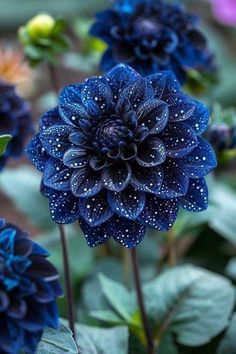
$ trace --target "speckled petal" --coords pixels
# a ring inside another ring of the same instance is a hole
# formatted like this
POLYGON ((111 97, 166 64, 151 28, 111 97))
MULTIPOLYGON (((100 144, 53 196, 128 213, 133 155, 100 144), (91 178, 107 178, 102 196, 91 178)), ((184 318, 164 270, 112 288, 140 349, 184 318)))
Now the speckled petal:
POLYGON ((168 121, 168 116, 169 112, 168 105, 164 102, 160 100, 154 98, 146 101, 142 104, 139 107, 137 111, 138 120, 138 124, 142 126, 144 126, 148 128, 150 134, 156 134, 162 131, 165 127, 168 121))
POLYGON ((43 176, 43 181, 46 186, 54 189, 59 190, 65 191, 70 190, 70 181, 73 170, 65 166, 64 165, 61 161, 52 158, 47 161, 45 168, 43 176))
POLYGON ((196 104, 194 100, 189 96, 185 94, 181 93, 177 94, 171 94, 164 97, 162 99, 168 104, 169 108, 169 120, 173 122, 183 121, 184 120, 188 119, 193 115, 196 108, 196 104))
POLYGON ((86 151, 86 149, 78 147, 73 147, 75 148, 71 148, 66 151, 63 157, 63 163, 67 166, 73 168, 81 168, 87 165, 89 157, 86 151))
POLYGON ((139 190, 141 191, 148 192, 156 194, 160 189, 162 184, 163 178, 163 170, 161 166, 156 166, 152 168, 147 168, 137 165, 132 167, 132 172, 133 172, 132 176, 131 183, 134 188, 139 190))
POLYGON ((54 191, 52 190, 49 197, 49 203, 51 214, 52 220, 57 223, 62 224, 67 224, 75 222, 78 219, 79 215, 78 198, 74 197, 72 193, 70 192, 62 192, 54 191))
POLYGON ((165 145, 167 154, 167 156, 175 158, 183 157, 193 150, 198 144, 198 140, 196 135, 192 128, 188 124, 181 122, 177 122, 175 123, 169 123, 167 127, 161 135, 161 139, 165 145))
POLYGON ((83 120, 89 120, 89 115, 87 111, 83 105, 76 103, 72 102, 74 103, 63 104, 59 106, 59 111, 62 118, 64 122, 74 127, 80 127, 80 121, 83 120))
POLYGON ((150 167, 162 164, 165 161, 166 157, 166 151, 165 146, 162 141, 155 137, 148 137, 143 143, 139 145, 139 149, 137 155, 137 160, 138 164, 144 167, 150 167))
POLYGON ((40 140, 43 146, 50 156, 61 159, 63 156, 65 152, 70 146, 71 144, 69 140, 69 136, 71 131, 70 127, 66 125, 54 125, 44 130, 40 135, 40 140))
POLYGON ((103 172, 101 177, 105 187, 110 190, 113 191, 119 192, 121 191, 128 186, 131 176, 131 169, 129 164, 124 162, 124 163, 115 164, 106 168, 103 172))
POLYGON ((208 190, 207 185, 203 177, 198 179, 190 179, 189 186, 187 193, 184 197, 179 198, 179 202, 181 207, 191 212, 200 212, 206 210, 208 206, 208 190))
POLYGON ((102 189, 103 185, 99 173, 97 173, 89 168, 85 167, 77 169, 73 172, 71 180, 71 190, 73 194, 77 197, 87 197, 95 195, 102 189))
POLYGON ((128 248, 133 248, 137 246, 142 240, 145 234, 146 228, 146 227, 139 222, 126 219, 116 216, 115 216, 109 221, 110 223, 111 235, 117 242, 124 246, 128 248))
POLYGON ((187 123, 193 128, 197 135, 204 133, 208 127, 209 122, 210 114, 208 107, 208 106, 198 101, 194 101, 196 102, 196 108, 193 115, 188 119, 186 123, 187 123))
POLYGON ((187 191, 189 183, 189 178, 187 175, 186 171, 185 166, 181 160, 182 159, 173 159, 169 158, 162 167, 163 167, 164 177, 164 179, 160 190, 158 194, 161 198, 168 199, 172 199, 182 195, 185 195, 187 191))
POLYGON ((114 213, 110 207, 107 201, 107 193, 108 192, 104 191, 95 196, 87 198, 80 198, 79 201, 79 207, 81 215, 86 222, 91 226, 94 227, 99 225, 111 218, 111 217, 114 213))
POLYGON ((41 132, 45 130, 51 126, 54 125, 62 124, 63 122, 63 121, 60 116, 59 113, 58 107, 57 107, 50 110, 40 117, 39 130, 41 132))
POLYGON ((198 145, 195 149, 182 159, 185 164, 187 173, 189 177, 196 178, 205 176, 207 174, 213 169, 217 166, 217 162, 214 150, 213 149, 209 143, 204 139, 200 137, 198 137, 199 144, 198 145))
POLYGON ((26 153, 27 151, 27 156, 29 159, 39 171, 43 172, 45 167, 45 165, 49 157, 49 156, 46 152, 45 148, 43 147, 39 138, 39 135, 36 135, 31 141, 27 147, 26 153))
POLYGON ((88 223, 87 224, 81 216, 79 219, 79 223, 83 233, 84 233, 87 242, 89 247, 95 247, 100 245, 104 243, 110 239, 111 235, 111 231, 110 227, 111 219, 104 223, 100 225, 93 227, 91 227, 88 223))
POLYGON ((148 78, 154 89, 155 95, 155 97, 160 98, 167 95, 179 93, 181 89, 181 87, 173 72, 171 71, 163 71, 156 74, 149 76, 148 77, 148 78))
POLYGON ((135 80, 135 82, 129 85, 121 92, 120 97, 122 98, 124 97, 128 99, 134 108, 137 108, 142 101, 143 103, 143 101, 154 97, 154 92, 152 87, 148 80, 144 78, 140 78, 140 79, 135 80))
POLYGON ((89 103, 94 101, 99 107, 101 111, 110 109, 112 107, 113 101, 113 95, 111 89, 108 84, 104 78, 97 77, 87 80, 85 83, 82 92, 82 98, 83 104, 84 104, 86 108, 88 104, 89 103))
POLYGON ((139 215, 143 209, 145 204, 145 193, 134 189, 135 188, 129 187, 123 191, 118 193, 116 192, 108 192, 108 201, 112 209, 115 212, 119 215, 126 218, 133 220, 135 220, 139 215))
POLYGON ((126 86, 132 83, 137 79, 141 77, 142 76, 135 71, 135 70, 128 66, 123 64, 119 64, 113 69, 109 71, 106 75, 106 79, 113 92, 113 97, 115 101, 118 97, 120 93, 126 86))
POLYGON ((69 85, 62 89, 59 96, 59 103, 62 104, 78 103, 81 104, 82 102, 81 97, 81 93, 83 86, 83 84, 79 84, 75 83, 76 84, 69 85))
POLYGON ((177 216, 178 210, 178 199, 173 199, 167 200, 161 199, 154 195, 148 194, 146 199, 146 203, 144 208, 142 212, 139 217, 139 219, 143 225, 153 228, 157 229, 160 231, 167 231, 171 228, 175 221, 177 216))

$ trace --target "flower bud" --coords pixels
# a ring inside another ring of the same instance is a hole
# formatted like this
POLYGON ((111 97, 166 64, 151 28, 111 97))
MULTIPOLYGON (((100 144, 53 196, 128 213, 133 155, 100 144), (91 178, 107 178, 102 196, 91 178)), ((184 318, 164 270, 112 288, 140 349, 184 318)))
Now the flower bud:
POLYGON ((42 38, 40 37, 46 38, 50 37, 50 35, 55 25, 55 21, 53 17, 47 14, 39 14, 31 19, 26 25, 26 29, 30 37, 35 38, 33 39, 42 38))

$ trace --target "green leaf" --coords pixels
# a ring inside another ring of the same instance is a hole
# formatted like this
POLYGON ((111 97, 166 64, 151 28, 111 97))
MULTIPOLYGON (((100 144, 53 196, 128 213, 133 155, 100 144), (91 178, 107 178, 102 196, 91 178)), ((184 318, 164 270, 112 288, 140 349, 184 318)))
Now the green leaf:
POLYGON ((77 336, 79 339, 78 343, 79 349, 79 354, 128 354, 128 341, 129 335, 127 327, 116 327, 105 329, 95 327, 91 327, 84 325, 76 325, 77 332, 77 336))
POLYGON ((8 196, 19 210, 25 214, 29 218, 32 223, 41 229, 47 230, 55 225, 51 220, 47 199, 41 195, 40 191, 39 191, 41 179, 41 174, 34 169, 30 167, 22 165, 16 169, 6 169, 2 172, 1 177, 0 184, 0 188, 4 194, 8 196))
POLYGON ((236 281, 236 257, 232 257, 234 258, 231 258, 226 267, 225 272, 226 275, 235 281, 236 281))
POLYGON ((103 292, 104 295, 110 304, 113 308, 121 317, 127 321, 130 321, 133 313, 134 313, 136 306, 135 295, 128 292, 124 286, 118 283, 113 281, 101 274, 100 273, 99 279, 100 277, 100 282, 103 292))
POLYGON ((217 351, 217 354, 235 354, 236 352, 236 313, 234 313, 230 324, 226 332, 224 337, 221 341, 219 347, 217 351))
POLYGON ((0 138, 0 156, 4 154, 8 143, 9 143, 12 138, 12 136, 10 135, 1 135, 0 138))
POLYGON ((98 310, 96 311, 91 311, 90 315, 94 318, 98 319, 99 320, 107 322, 110 324, 124 324, 120 316, 118 316, 115 312, 108 310, 98 310))
POLYGON ((166 335, 164 335, 159 346, 157 354, 178 354, 178 351, 174 342, 174 339, 172 335, 168 334, 166 335))
POLYGON ((176 335, 177 341, 181 344, 189 346, 199 346, 207 343, 227 326, 235 301, 235 289, 227 279, 213 273, 197 267, 187 265, 174 268, 165 272, 153 281, 144 287, 145 299, 148 315, 155 321, 159 321, 156 337, 158 341, 167 330, 176 335))
POLYGON ((31 44, 33 45, 26 45, 24 48, 25 53, 28 58, 34 60, 39 61, 43 59, 44 55, 44 51, 36 46, 36 45, 31 44))
POLYGON ((69 353, 78 354, 78 350, 72 336, 72 333, 69 328, 62 323, 61 323, 58 330, 52 329, 47 329, 44 333, 42 338, 38 346, 36 354, 60 354, 69 353))
POLYGON ((65 30, 66 24, 64 19, 62 18, 60 18, 56 20, 55 25, 52 31, 52 35, 55 36, 59 35, 61 33, 65 30))

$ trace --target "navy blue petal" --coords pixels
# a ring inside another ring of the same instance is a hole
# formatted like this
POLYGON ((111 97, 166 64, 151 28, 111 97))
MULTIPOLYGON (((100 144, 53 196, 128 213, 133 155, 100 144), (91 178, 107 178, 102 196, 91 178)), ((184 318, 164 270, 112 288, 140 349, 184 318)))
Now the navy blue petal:
POLYGON ((146 199, 146 203, 144 208, 142 212, 139 217, 139 219, 145 226, 157 229, 160 231, 167 231, 171 228, 175 221, 177 217, 178 209, 178 199, 173 199, 167 200, 161 199, 156 196, 152 194, 148 194, 146 199))
POLYGON ((185 94, 181 93, 177 94, 171 94, 164 97, 162 99, 168 104, 169 108, 169 120, 173 122, 183 121, 184 120, 188 119, 193 116, 194 113, 196 108, 196 102, 189 96, 185 94))
POLYGON ((109 48, 108 48, 103 55, 102 58, 100 65, 102 71, 105 72, 106 72, 112 68, 116 63, 113 57, 113 53, 111 49, 109 48))
POLYGON ((49 157, 39 138, 39 135, 36 135, 31 141, 27 147, 27 151, 26 149, 28 159, 32 162, 37 169, 42 172, 44 171, 45 165, 49 157))
POLYGON ((172 199, 182 195, 185 195, 188 189, 189 182, 189 178, 186 171, 185 166, 181 160, 179 159, 173 159, 169 158, 163 166, 164 177, 162 185, 160 190, 158 194, 161 198, 168 199, 172 199))
POLYGON ((65 192, 51 191, 49 198, 49 203, 51 214, 51 216, 54 222, 61 224, 67 224, 75 222, 78 219, 79 215, 78 199, 77 198, 73 196, 73 194, 69 192, 65 192))
POLYGON ((63 157, 63 163, 67 166, 73 168, 81 168, 87 165, 89 157, 85 149, 81 147, 73 147, 75 148, 71 148, 66 151, 63 157))
POLYGON ((133 173, 132 178, 130 182, 134 188, 139 190, 141 191, 148 192, 156 194, 160 189, 163 181, 163 170, 161 166, 156 166, 151 168, 147 168, 137 165, 132 167, 132 171, 133 173))
POLYGON ((47 153, 53 157, 60 159, 62 158, 66 150, 69 148, 71 144, 69 140, 69 136, 71 132, 71 128, 69 126, 65 125, 54 125, 44 130, 40 135, 40 140, 47 153))
POLYGON ((81 126, 80 123, 81 120, 89 120, 89 115, 85 107, 81 104, 73 102, 74 103, 63 104, 59 106, 59 111, 62 118, 64 122, 70 125, 75 127, 79 127, 81 126))
POLYGON ((139 222, 126 219, 123 218, 118 216, 114 216, 111 220, 109 220, 110 225, 109 225, 111 234, 114 239, 123 246, 127 247, 128 248, 133 248, 137 246, 142 240, 145 234, 146 228, 146 227, 139 222))
POLYGON ((59 101, 60 105, 68 104, 72 103, 76 103, 81 104, 82 102, 81 98, 81 94, 83 86, 83 84, 76 84, 78 83, 70 85, 69 85, 63 88, 60 93, 59 97, 59 101))
POLYGON ((111 89, 108 84, 104 78, 95 77, 85 81, 82 92, 82 99, 83 103, 87 108, 91 101, 96 103, 97 105, 100 109, 102 111, 110 109, 112 107, 113 99, 113 95, 111 89))
POLYGON ((84 219, 89 225, 94 227, 99 225, 111 218, 111 217, 114 213, 110 207, 107 201, 107 192, 103 191, 95 196, 87 198, 80 198, 79 201, 79 206, 81 215, 84 219))
POLYGON ((125 89, 121 92, 120 97, 124 97, 128 99, 134 108, 137 108, 143 101, 154 97, 154 92, 152 87, 148 80, 144 78, 140 78, 140 79, 135 80, 135 82, 131 84, 124 88, 125 89))
POLYGON ((181 87, 176 77, 172 71, 162 71, 150 76, 148 76, 148 78, 154 89, 155 95, 155 97, 160 98, 167 95, 171 94, 175 94, 181 91, 181 87))
POLYGON ((191 212, 200 212, 206 210, 208 206, 208 190, 207 185, 203 177, 198 179, 190 179, 189 183, 189 187, 186 195, 180 198, 179 199, 179 203, 181 207, 191 212))
POLYGON ((138 121, 139 125, 144 126, 148 128, 150 134, 156 134, 162 131, 165 127, 168 121, 169 112, 168 105, 164 102, 160 100, 154 98, 144 102, 144 103, 140 105, 137 111, 138 121))
POLYGON ((205 176, 207 174, 213 169, 217 166, 217 162, 215 153, 213 149, 209 143, 204 139, 200 137, 198 137, 199 144, 198 145, 195 149, 186 156, 183 159, 184 165, 185 163, 187 173, 189 177, 196 178, 205 176))
POLYGON ((181 122, 174 123, 169 123, 167 127, 160 137, 165 145, 167 156, 175 158, 183 157, 193 150, 198 144, 198 140, 196 135, 192 128, 188 124, 181 122))
POLYGON ((79 223, 82 230, 84 234, 89 247, 95 247, 100 245, 104 243, 109 240, 109 239, 112 235, 110 232, 110 228, 109 228, 111 219, 100 225, 93 227, 92 227, 87 223, 85 222, 83 218, 79 217, 79 223))
POLYGON ((62 124, 63 122, 63 121, 60 116, 59 113, 58 107, 57 107, 50 110, 40 117, 39 130, 41 132, 45 130, 51 126, 54 125, 62 124))
POLYGON ((71 190, 73 194, 77 197, 87 197, 95 195, 102 189, 103 185, 102 180, 101 182, 100 174, 95 172, 95 171, 83 167, 78 169, 73 172, 71 180, 71 190))
POLYGON ((137 155, 137 160, 138 164, 144 167, 151 167, 162 164, 165 160, 167 155, 166 156, 166 151, 165 146, 162 141, 155 137, 149 137, 139 145, 139 147, 137 155))
POLYGON ((70 190, 70 181, 73 171, 73 169, 71 169, 65 166, 61 161, 52 158, 47 161, 45 168, 43 176, 43 181, 46 186, 57 190, 61 190, 63 191, 70 190))
POLYGON ((143 209, 145 204, 145 197, 146 197, 145 193, 134 189, 131 187, 129 187, 124 190, 118 193, 116 192, 108 192, 108 201, 113 211, 117 213, 119 215, 126 218, 133 220, 137 219, 137 218, 143 209))
POLYGON ((193 115, 190 117, 186 123, 192 127, 195 131, 197 135, 204 133, 208 127, 209 123, 210 113, 208 107, 208 106, 201 102, 197 101, 195 101, 196 103, 196 108, 193 115))
POLYGON ((129 164, 127 163, 118 163, 120 164, 115 164, 111 166, 108 166, 103 172, 101 177, 105 187, 110 190, 113 191, 119 192, 126 188, 128 186, 131 176, 131 169, 129 164))

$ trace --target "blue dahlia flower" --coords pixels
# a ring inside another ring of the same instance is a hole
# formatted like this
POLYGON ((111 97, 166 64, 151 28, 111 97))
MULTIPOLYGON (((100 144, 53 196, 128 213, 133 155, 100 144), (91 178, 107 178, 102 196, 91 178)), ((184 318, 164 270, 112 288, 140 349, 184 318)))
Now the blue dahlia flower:
POLYGON ((214 72, 215 68, 213 56, 208 47, 206 38, 200 30, 198 17, 187 12, 183 6, 179 4, 172 4, 159 0, 116 0, 111 8, 97 14, 97 19, 90 31, 91 34, 103 40, 108 46, 101 63, 101 67, 103 71, 110 70, 115 64, 122 63, 126 63, 131 66, 143 75, 148 75, 153 74, 161 70, 172 70, 180 82, 184 83, 186 79, 186 73, 189 69, 193 69, 203 72, 214 72))
POLYGON ((35 353, 37 345, 41 338, 43 330, 47 327, 57 328, 58 324, 58 315, 57 306, 55 301, 57 297, 62 295, 61 289, 58 280, 58 274, 55 268, 47 259, 49 255, 47 251, 37 244, 29 239, 25 233, 15 226, 0 218, 0 352, 3 354, 17 354, 23 351, 28 354, 35 353))
POLYGON ((236 127, 232 125, 222 122, 220 123, 216 123, 211 125, 206 134, 206 138, 210 141, 216 151, 222 151, 226 150, 235 149, 236 147, 236 127))
POLYGON ((149 77, 143 77, 130 67, 120 64, 102 77, 94 77, 80 84, 75 84, 64 88, 60 94, 59 105, 42 116, 39 133, 28 146, 28 156, 37 168, 43 172, 41 191, 49 200, 52 218, 57 223, 71 223, 78 220, 90 246, 99 245, 111 237, 126 247, 135 247, 142 239, 147 227, 165 231, 169 230, 175 221, 179 206, 191 211, 201 211, 206 209, 208 203, 206 182, 203 177, 216 166, 215 154, 209 143, 199 136, 208 127, 209 113, 206 106, 183 93, 174 75, 170 72, 161 72, 149 77))
POLYGON ((5 164, 9 157, 18 158, 23 154, 26 140, 33 131, 33 128, 30 111, 28 103, 16 93, 14 86, 0 80, 0 135, 6 134, 10 134, 12 137, 12 139, 8 145, 4 155, 0 157, 0 170, 2 170, 5 164))

